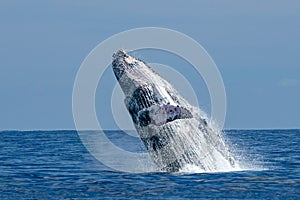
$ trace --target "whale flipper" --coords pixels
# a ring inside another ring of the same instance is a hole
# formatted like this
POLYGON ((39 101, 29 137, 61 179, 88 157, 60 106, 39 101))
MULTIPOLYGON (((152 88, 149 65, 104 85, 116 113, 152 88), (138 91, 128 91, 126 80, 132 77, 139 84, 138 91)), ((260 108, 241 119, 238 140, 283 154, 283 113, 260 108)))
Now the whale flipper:
POLYGON ((187 109, 183 107, 171 105, 169 104, 157 105, 155 104, 138 112, 138 121, 140 126, 146 126, 150 124, 153 124, 159 126, 177 119, 181 119, 192 118, 193 116, 191 112, 187 109))

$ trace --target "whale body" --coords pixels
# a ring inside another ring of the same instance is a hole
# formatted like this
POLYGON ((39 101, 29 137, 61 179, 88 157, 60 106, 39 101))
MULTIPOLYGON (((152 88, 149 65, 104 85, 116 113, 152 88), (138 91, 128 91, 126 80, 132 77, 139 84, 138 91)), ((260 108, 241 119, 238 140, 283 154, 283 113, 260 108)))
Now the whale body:
POLYGON ((207 118, 200 109, 192 106, 164 79, 149 66, 145 62, 130 55, 123 50, 119 50, 113 56, 113 60, 112 65, 114 73, 123 92, 126 96, 124 102, 136 129, 148 152, 154 162, 162 171, 175 172, 181 169, 188 164, 199 166, 206 171, 213 171, 221 169, 235 168, 235 162, 228 149, 223 141, 219 132, 214 129, 207 118))

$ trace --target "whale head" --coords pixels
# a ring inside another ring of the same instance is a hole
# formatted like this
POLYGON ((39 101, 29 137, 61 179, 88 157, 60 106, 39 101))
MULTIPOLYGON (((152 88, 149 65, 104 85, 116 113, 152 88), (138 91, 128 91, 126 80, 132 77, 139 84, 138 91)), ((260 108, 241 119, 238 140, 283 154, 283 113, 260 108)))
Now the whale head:
POLYGON ((173 121, 177 119, 192 118, 192 114, 188 108, 181 106, 182 97, 177 92, 168 82, 163 79, 150 67, 142 61, 130 55, 123 50, 118 50, 113 56, 113 60, 112 65, 114 73, 126 97, 124 101, 135 125, 142 126, 146 126, 150 124, 161 125, 173 121))
POLYGON ((123 91, 126 96, 132 95, 133 91, 136 90, 137 87, 142 86, 146 86, 152 84, 153 82, 154 81, 150 79, 152 78, 155 72, 144 63, 141 61, 126 53, 125 50, 122 49, 113 54, 113 60, 112 64, 113 70, 118 81, 123 91), (151 75, 148 74, 150 73, 151 75))

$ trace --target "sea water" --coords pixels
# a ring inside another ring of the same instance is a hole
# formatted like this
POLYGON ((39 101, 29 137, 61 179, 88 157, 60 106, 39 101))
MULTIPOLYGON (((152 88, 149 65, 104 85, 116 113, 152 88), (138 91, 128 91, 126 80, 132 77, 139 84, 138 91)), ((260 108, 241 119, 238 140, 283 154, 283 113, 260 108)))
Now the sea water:
MULTIPOLYGON (((223 136, 235 157, 241 166, 241 170, 233 171, 205 172, 195 166, 187 166, 178 173, 163 173, 159 172, 141 173, 129 173, 115 171, 105 166, 91 155, 81 141, 76 131, 52 131, 0 131, 0 199, 84 199, 88 198, 99 199, 107 198, 120 199, 158 199, 167 198, 171 199, 192 198, 228 198, 287 199, 300 199, 300 130, 230 130, 224 131, 223 136)), ((125 131, 116 131, 105 131, 106 136, 116 145, 125 150, 135 152, 146 152, 139 138, 127 135, 125 131)))

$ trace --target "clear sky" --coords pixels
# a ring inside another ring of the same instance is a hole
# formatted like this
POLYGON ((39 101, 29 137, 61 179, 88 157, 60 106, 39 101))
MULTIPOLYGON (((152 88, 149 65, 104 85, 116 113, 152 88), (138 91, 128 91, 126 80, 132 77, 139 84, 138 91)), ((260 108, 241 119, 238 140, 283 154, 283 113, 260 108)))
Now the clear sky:
POLYGON ((138 27, 151 26, 170 28, 184 33, 190 36, 200 43, 210 54, 220 70, 226 87, 228 108, 225 128, 300 128, 300 1, 292 0, 280 1, 276 0, 268 1, 255 0, 245 1, 125 1, 47 0, 43 1, 37 0, 0 0, 0 130, 15 129, 25 130, 32 129, 74 129, 72 114, 72 90, 77 71, 82 61, 95 46, 108 37, 119 32, 138 27))

